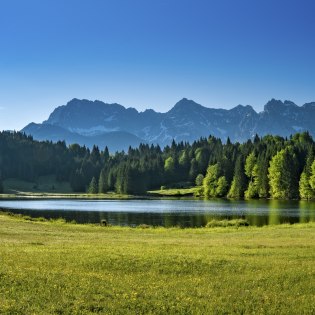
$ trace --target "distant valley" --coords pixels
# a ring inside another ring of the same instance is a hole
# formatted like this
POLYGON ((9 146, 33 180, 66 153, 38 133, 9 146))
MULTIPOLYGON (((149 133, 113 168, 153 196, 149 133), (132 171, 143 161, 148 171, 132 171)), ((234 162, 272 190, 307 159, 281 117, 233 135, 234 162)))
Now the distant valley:
POLYGON ((65 140, 67 144, 76 143, 90 147, 95 144, 102 148, 106 146, 112 151, 127 150, 129 146, 136 147, 141 143, 158 144, 162 147, 171 143, 171 140, 192 142, 197 139, 211 135, 218 137, 225 141, 228 137, 233 141, 242 142, 252 138, 257 134, 261 136, 268 134, 286 136, 307 130, 314 138, 315 134, 315 102, 309 103, 299 106, 290 101, 282 101, 273 99, 266 104, 263 111, 258 113, 249 105, 239 105, 229 110, 208 108, 185 98, 176 103, 167 113, 160 113, 150 109, 140 112, 133 108, 127 108, 118 104, 109 104, 99 101, 94 101, 74 99, 70 101, 65 105, 57 107, 51 114, 47 120, 40 124, 31 123, 25 127, 21 131, 33 136, 35 140, 49 140, 54 141, 65 140))

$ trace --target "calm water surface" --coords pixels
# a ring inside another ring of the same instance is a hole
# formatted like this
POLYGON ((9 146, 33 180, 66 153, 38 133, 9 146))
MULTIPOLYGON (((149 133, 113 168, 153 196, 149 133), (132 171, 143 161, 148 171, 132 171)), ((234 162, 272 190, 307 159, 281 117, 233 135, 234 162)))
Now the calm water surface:
POLYGON ((222 219, 245 218, 253 225, 261 226, 270 224, 291 223, 315 221, 315 202, 297 201, 277 201, 273 200, 267 201, 259 200, 253 201, 205 200, 68 200, 0 200, 0 209, 7 209, 8 211, 30 215, 35 217, 56 218, 63 218, 69 221, 74 220, 80 223, 98 223, 105 218, 110 224, 117 225, 132 225, 147 224, 157 226, 171 226, 194 227, 203 226, 209 221, 213 219, 222 219))

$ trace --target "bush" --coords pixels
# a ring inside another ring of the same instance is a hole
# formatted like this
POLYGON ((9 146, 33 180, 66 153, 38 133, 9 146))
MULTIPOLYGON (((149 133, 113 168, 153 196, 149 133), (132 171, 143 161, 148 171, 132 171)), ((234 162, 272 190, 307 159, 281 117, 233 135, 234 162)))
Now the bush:
POLYGON ((206 225, 207 228, 220 227, 236 227, 245 226, 249 226, 249 222, 247 220, 243 219, 236 219, 232 220, 213 220, 209 221, 206 225))
POLYGON ((194 193, 195 198, 196 197, 200 197, 203 196, 204 192, 204 191, 203 187, 199 187, 201 188, 196 189, 194 193))

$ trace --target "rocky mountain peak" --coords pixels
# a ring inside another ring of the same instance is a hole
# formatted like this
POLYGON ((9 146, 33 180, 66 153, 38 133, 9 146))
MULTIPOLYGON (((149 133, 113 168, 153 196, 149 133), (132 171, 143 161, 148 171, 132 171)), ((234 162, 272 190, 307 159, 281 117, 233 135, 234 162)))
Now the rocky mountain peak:
POLYGON ((269 112, 276 112, 282 109, 284 105, 284 104, 281 100, 277 100, 273 98, 274 99, 269 100, 264 107, 264 111, 269 112))
POLYGON ((229 137, 233 141, 241 142, 254 137, 256 133, 261 136, 268 134, 274 134, 282 136, 288 136, 297 132, 308 130, 315 137, 315 102, 306 104, 301 107, 290 101, 284 101, 272 99, 266 104, 263 111, 258 113, 249 105, 239 105, 229 110, 223 109, 207 108, 191 100, 184 98, 177 102, 172 109, 165 113, 159 113, 149 109, 139 113, 135 108, 127 108, 118 104, 108 104, 98 101, 81 100, 74 98, 65 105, 57 107, 43 124, 32 124, 27 126, 21 131, 33 135, 35 139, 45 140, 64 140, 68 143, 75 141, 87 145, 92 143, 104 145, 104 139, 115 138, 115 149, 119 146, 123 148, 128 147, 131 140, 135 143, 144 142, 158 144, 162 146, 169 144, 173 140, 191 142, 199 138, 211 135, 225 140, 229 137))
POLYGON ((187 111, 192 110, 198 108, 203 108, 203 106, 197 103, 192 100, 186 99, 188 98, 184 98, 182 99, 174 105, 174 107, 169 111, 187 111))

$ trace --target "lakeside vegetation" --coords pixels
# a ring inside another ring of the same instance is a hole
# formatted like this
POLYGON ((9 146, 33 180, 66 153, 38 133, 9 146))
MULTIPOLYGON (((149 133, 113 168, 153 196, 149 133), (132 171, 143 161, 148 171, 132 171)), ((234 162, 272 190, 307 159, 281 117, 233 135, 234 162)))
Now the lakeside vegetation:
POLYGON ((315 250, 315 223, 292 225, 271 226, 262 228, 246 227, 230 227, 186 229, 104 227, 93 225, 67 224, 62 221, 46 222, 36 222, 0 214, 1 263, 0 268, 0 314, 86 314, 97 313, 120 314, 285 314, 314 314, 315 272, 314 268, 315 250))
POLYGON ((152 196, 167 197, 183 197, 198 196, 198 191, 203 187, 199 186, 187 188, 174 188, 166 189, 168 188, 162 186, 161 189, 148 191, 148 194, 152 196))
POLYGON ((106 194, 111 191, 121 195, 144 195, 159 190, 159 195, 189 195, 202 196, 206 198, 221 197, 240 199, 268 198, 281 199, 315 199, 315 144, 312 138, 307 132, 294 135, 288 139, 277 136, 256 137, 244 143, 231 143, 229 138, 226 143, 215 137, 202 138, 191 144, 181 142, 173 143, 162 150, 159 146, 142 144, 137 148, 129 148, 128 152, 118 152, 110 155, 106 146, 103 151, 95 146, 90 150, 75 144, 68 146, 63 142, 56 143, 35 141, 29 136, 14 132, 0 132, 0 192, 12 193, 19 192, 19 188, 34 193, 44 192, 49 193, 71 193, 106 194))

